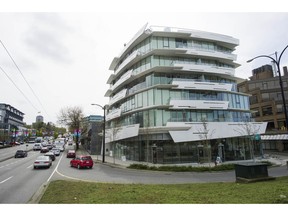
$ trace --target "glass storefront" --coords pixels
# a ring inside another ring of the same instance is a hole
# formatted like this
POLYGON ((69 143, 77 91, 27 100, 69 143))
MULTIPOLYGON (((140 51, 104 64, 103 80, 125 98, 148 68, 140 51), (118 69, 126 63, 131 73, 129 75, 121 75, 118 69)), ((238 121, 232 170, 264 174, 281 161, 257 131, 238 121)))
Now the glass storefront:
POLYGON ((114 157, 120 159, 124 156, 129 160, 153 163, 164 164, 195 163, 214 162, 217 156, 221 157, 222 161, 231 161, 252 159, 251 151, 252 145, 249 145, 250 140, 246 138, 217 139, 205 141, 204 140, 195 142, 175 143, 172 140, 166 139, 170 136, 167 134, 160 134, 156 135, 149 135, 148 140, 145 135, 123 141, 118 141, 110 144, 114 157), (157 137, 160 137, 165 140, 157 140, 157 137))

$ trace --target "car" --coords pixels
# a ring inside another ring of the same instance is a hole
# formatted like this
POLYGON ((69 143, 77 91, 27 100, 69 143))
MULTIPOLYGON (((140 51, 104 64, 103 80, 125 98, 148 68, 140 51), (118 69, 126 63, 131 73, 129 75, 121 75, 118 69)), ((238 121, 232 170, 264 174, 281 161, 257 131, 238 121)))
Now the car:
POLYGON ((67 158, 75 158, 76 154, 76 151, 74 150, 68 150, 67 154, 67 158))
POLYGON ((53 147, 53 145, 49 143, 48 142, 47 146, 50 151, 53 147))
POLYGON ((59 152, 64 152, 65 148, 64 145, 60 144, 54 144, 54 147, 59 149, 61 151, 59 152))
POLYGON ((16 142, 10 142, 10 145, 15 146, 16 145, 20 145, 20 142, 14 141, 16 142))
POLYGON ((38 156, 34 162, 34 169, 41 168, 50 168, 52 164, 52 159, 48 156, 40 155, 42 156, 38 156))
POLYGON ((49 152, 49 150, 47 146, 42 146, 40 152, 43 153, 49 152))
POLYGON ((42 147, 40 143, 35 143, 33 147, 33 149, 34 151, 41 150, 42 147))
POLYGON ((92 156, 86 155, 79 155, 81 156, 76 156, 75 158, 70 161, 70 166, 73 167, 77 167, 78 169, 83 168, 90 168, 90 169, 92 168, 94 163, 91 157, 92 156))
POLYGON ((53 162, 54 160, 55 162, 56 157, 53 152, 47 152, 43 155, 45 156, 49 156, 53 162))
POLYGON ((27 155, 27 151, 23 150, 17 150, 14 157, 16 158, 20 157, 24 157, 22 158, 27 157, 28 153, 27 155))
POLYGON ((55 156, 59 156, 60 154, 60 149, 59 148, 55 148, 55 147, 51 149, 50 152, 53 152, 55 156))

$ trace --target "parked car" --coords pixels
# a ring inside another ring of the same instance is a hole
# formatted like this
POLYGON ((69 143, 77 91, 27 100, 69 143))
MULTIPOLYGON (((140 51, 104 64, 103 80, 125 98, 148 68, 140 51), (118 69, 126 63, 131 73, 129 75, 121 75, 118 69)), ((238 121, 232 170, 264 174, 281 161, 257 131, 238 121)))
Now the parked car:
POLYGON ((93 166, 93 161, 91 157, 92 156, 83 155, 79 155, 81 156, 76 156, 75 158, 70 161, 70 166, 73 167, 77 167, 78 169, 83 168, 92 168, 93 166))
POLYGON ((34 169, 41 168, 50 168, 52 164, 52 159, 48 156, 47 156, 41 155, 43 156, 38 156, 34 162, 34 169))
POLYGON ((49 150, 47 146, 42 146, 40 152, 43 153, 49 152, 49 150))
POLYGON ((17 150, 14 157, 16 158, 21 157, 27 157, 27 151, 23 150, 17 150))
POLYGON ((52 152, 53 152, 55 156, 59 156, 60 154, 60 149, 58 148, 53 148, 49 151, 52 152))
POLYGON ((40 143, 35 143, 33 147, 33 149, 34 151, 41 150, 42 147, 40 143))
POLYGON ((56 157, 53 152, 48 152, 43 155, 45 156, 49 156, 53 162, 54 160, 55 162, 56 157))
POLYGON ((67 154, 67 158, 75 158, 76 156, 76 151, 74 150, 68 150, 67 154))

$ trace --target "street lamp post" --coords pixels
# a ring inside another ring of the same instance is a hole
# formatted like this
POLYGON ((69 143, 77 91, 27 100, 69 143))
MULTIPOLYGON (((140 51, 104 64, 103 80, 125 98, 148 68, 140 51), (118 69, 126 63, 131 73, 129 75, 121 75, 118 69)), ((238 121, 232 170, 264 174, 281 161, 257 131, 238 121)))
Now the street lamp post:
POLYGON ((103 135, 102 140, 103 144, 102 153, 102 163, 105 163, 105 130, 106 114, 106 108, 105 104, 104 106, 102 106, 98 104, 90 104, 93 105, 98 106, 102 108, 104 112, 103 121, 103 135))
POLYGON ((288 47, 288 45, 287 45, 280 54, 279 59, 277 59, 277 52, 275 53, 276 57, 276 59, 272 58, 271 56, 265 55, 261 55, 253 58, 247 61, 247 63, 249 63, 258 58, 263 57, 269 58, 276 64, 277 68, 278 75, 279 77, 279 81, 281 92, 282 100, 284 109, 285 121, 285 126, 287 131, 288 123, 287 111, 285 97, 283 88, 283 84, 281 75, 280 70, 280 62, 282 55, 284 52, 288 47))

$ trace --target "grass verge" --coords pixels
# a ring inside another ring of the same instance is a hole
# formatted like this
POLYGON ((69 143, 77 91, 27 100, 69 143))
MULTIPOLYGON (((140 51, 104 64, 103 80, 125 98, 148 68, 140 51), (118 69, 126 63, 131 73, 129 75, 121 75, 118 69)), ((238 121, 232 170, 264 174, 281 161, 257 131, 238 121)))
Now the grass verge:
POLYGON ((226 183, 203 183, 160 185, 128 184, 97 183, 76 181, 69 181, 59 180, 51 182, 41 199, 39 203, 46 204, 263 204, 288 203, 288 176, 286 177, 280 177, 275 180, 271 181, 242 184, 232 182, 226 183))

